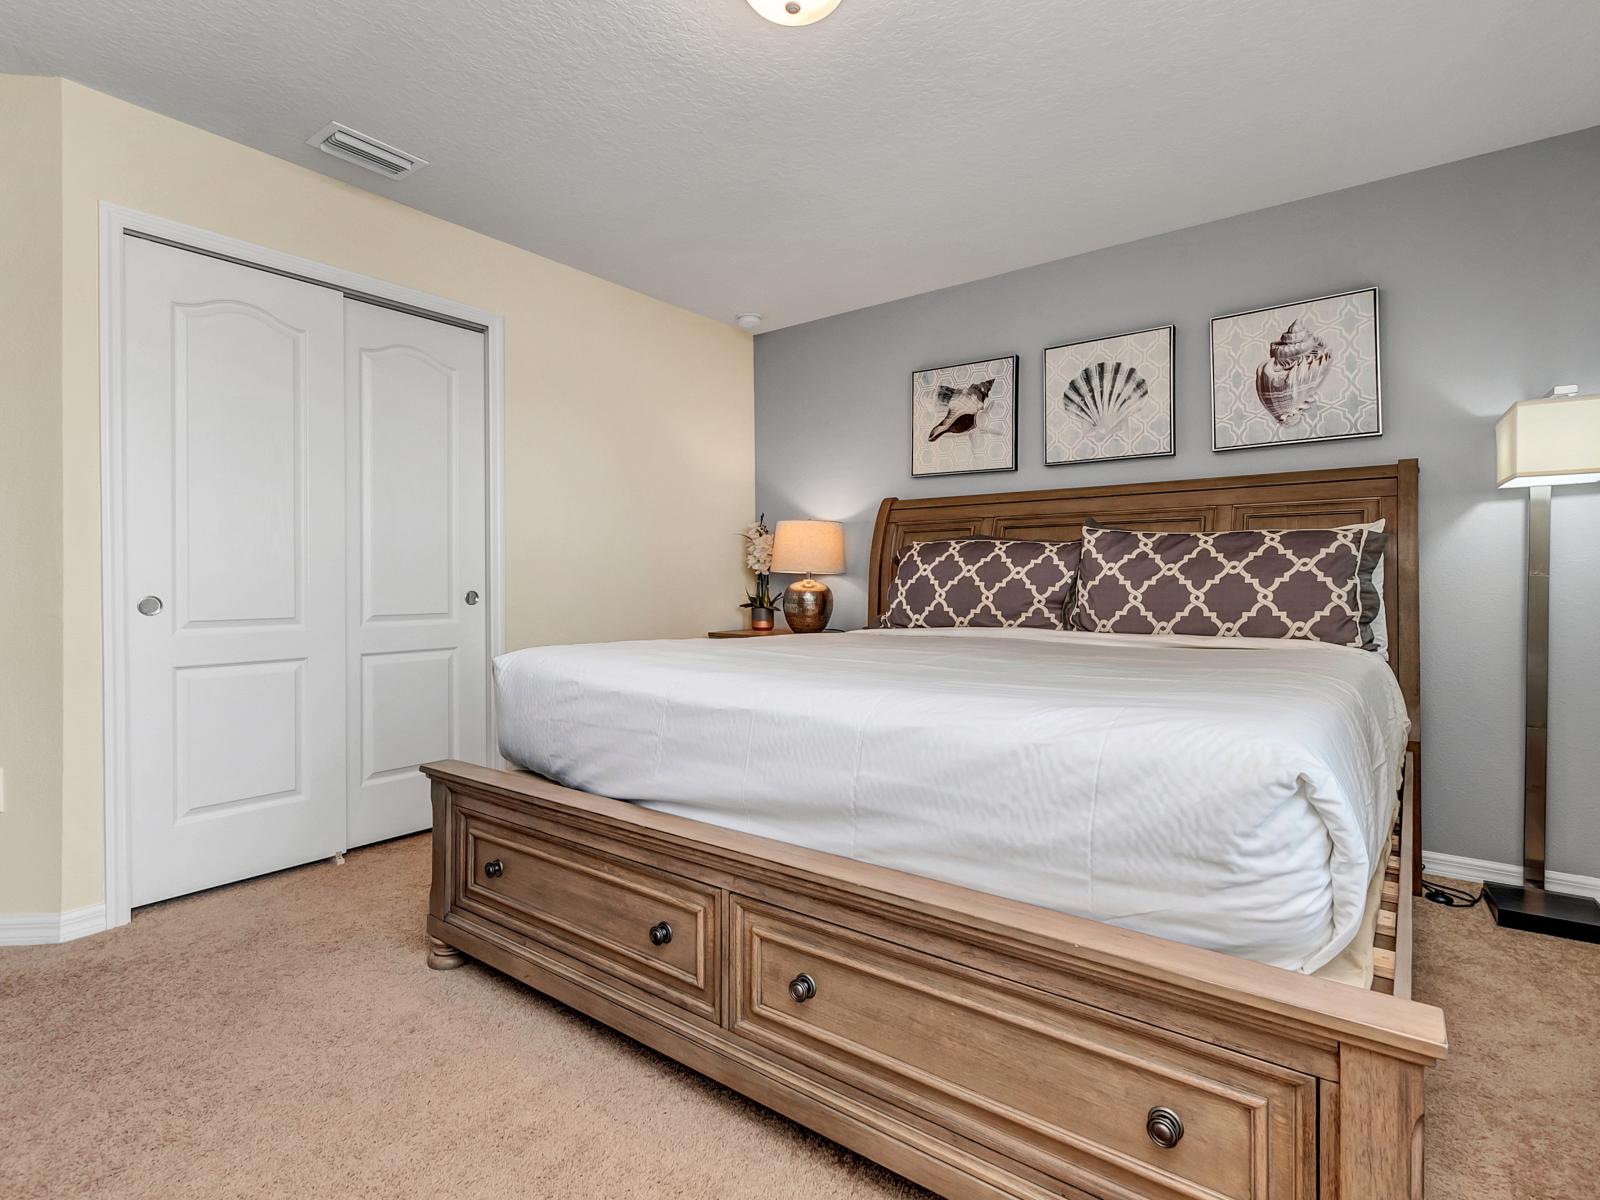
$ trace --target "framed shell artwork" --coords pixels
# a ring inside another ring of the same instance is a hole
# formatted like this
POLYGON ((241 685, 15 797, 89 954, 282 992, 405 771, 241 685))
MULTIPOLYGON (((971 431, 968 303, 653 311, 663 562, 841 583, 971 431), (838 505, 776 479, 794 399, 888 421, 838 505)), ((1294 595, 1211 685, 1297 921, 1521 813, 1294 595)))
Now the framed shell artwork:
POLYGON ((1377 289, 1370 288, 1213 318, 1211 325, 1211 348, 1214 450, 1221 451, 1256 446, 1382 435, 1377 289))
POLYGON ((913 372, 912 383, 912 476, 923 476, 1016 470, 1017 449, 1017 355, 913 372))
POLYGON ((1173 363, 1174 327, 1162 327, 1048 348, 1043 357, 1045 463, 1051 465, 1171 455, 1175 453, 1173 363))

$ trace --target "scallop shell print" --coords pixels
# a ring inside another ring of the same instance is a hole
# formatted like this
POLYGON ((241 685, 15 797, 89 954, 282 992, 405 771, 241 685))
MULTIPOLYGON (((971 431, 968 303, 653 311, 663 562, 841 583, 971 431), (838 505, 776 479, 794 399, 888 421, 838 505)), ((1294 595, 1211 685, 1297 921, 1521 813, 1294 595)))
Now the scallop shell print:
POLYGON ((1256 374, 1256 393, 1265 410, 1279 426, 1293 426, 1300 422, 1304 413, 1317 398, 1319 390, 1332 368, 1332 355, 1325 342, 1305 329, 1297 318, 1269 348, 1270 358, 1261 364, 1256 374))
POLYGON ((1119 426, 1133 407, 1149 395, 1149 386, 1143 377, 1133 368, 1122 363, 1100 361, 1085 368, 1063 389, 1062 400, 1067 411, 1081 417, 1096 429, 1108 432, 1119 426))
POLYGON ((946 415, 931 428, 927 441, 932 442, 947 434, 970 433, 976 426, 980 415, 986 408, 995 380, 989 379, 959 389, 941 385, 938 390, 938 400, 946 405, 946 415))

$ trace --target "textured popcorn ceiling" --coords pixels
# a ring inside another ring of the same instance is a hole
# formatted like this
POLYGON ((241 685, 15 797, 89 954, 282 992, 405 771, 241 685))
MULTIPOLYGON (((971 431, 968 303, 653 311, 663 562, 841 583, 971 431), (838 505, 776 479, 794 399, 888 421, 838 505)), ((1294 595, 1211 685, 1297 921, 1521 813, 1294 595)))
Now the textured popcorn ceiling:
POLYGON ((1600 123, 1600 2, 1565 0, 1508 4, 1432 0, 844 0, 833 17, 803 30, 775 27, 735 0, 0 0, 0 72, 59 74, 724 321, 745 308, 764 312, 770 329, 1600 123), (433 165, 403 182, 388 182, 304 146, 304 139, 333 118, 424 157, 433 165))

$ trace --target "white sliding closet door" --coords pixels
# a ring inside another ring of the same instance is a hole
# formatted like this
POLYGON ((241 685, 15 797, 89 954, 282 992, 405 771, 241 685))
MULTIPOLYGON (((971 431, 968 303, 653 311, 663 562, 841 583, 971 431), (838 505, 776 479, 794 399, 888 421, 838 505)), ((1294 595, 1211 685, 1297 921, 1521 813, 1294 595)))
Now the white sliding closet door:
POLYGON ((121 509, 108 537, 123 539, 126 699, 132 904, 140 905, 331 855, 345 843, 346 639, 344 299, 340 292, 131 237, 125 245, 121 509))
POLYGON ((345 301, 345 362, 348 397, 348 587, 352 600, 349 616, 348 702, 351 737, 348 765, 348 845, 357 846, 431 826, 428 781, 415 770, 423 762, 450 757, 484 763, 488 752, 486 591, 485 344, 482 333, 351 299, 345 301))

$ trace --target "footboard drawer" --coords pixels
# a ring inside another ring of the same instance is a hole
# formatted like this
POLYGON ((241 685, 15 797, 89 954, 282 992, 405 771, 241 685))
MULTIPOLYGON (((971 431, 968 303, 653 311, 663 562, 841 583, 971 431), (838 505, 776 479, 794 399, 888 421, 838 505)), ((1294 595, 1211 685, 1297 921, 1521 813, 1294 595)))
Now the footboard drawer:
POLYGON ((575 843, 469 812, 457 824, 454 909, 475 915, 554 948, 580 963, 714 1021, 718 1018, 720 986, 718 943, 720 892, 689 880, 612 857, 575 843))
POLYGON ((1315 1080, 1301 1074, 1018 985, 1010 985, 941 959, 734 895, 733 1030, 749 1042, 824 1071, 1091 1194, 1250 1200, 1309 1200, 1314 1196, 1315 1080))

